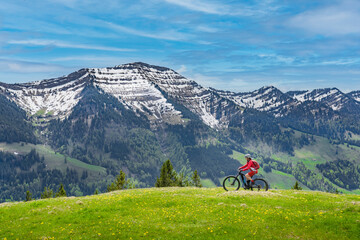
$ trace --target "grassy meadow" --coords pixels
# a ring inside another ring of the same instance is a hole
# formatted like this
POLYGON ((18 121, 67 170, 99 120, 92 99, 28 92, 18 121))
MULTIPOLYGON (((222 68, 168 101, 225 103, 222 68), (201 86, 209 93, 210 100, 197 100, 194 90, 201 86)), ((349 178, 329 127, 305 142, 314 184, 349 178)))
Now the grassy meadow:
POLYGON ((0 204, 0 239, 327 239, 360 239, 360 195, 342 194, 341 195, 311 191, 273 190, 266 192, 254 192, 242 190, 235 192, 226 192, 221 188, 152 188, 126 190, 84 197, 71 197, 48 199, 25 202, 6 203, 0 204))

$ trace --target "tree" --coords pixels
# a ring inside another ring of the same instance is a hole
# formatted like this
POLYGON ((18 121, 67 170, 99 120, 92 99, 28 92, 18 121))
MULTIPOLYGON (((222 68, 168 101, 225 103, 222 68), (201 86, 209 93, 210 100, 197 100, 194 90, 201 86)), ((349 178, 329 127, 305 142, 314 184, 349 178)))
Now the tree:
POLYGON ((158 187, 166 187, 177 186, 177 181, 178 179, 176 171, 174 170, 172 165, 169 159, 168 158, 163 164, 161 169, 160 176, 157 180, 155 186, 158 187))
POLYGON ((299 184, 297 180, 295 183, 295 185, 290 189, 297 190, 302 190, 302 188, 299 184))
POLYGON ((48 187, 46 187, 45 186, 44 191, 45 192, 41 193, 41 199, 52 198, 53 196, 53 190, 48 187))
POLYGON ((26 191, 26 200, 24 201, 31 201, 32 199, 32 193, 30 191, 26 191))
POLYGON ((188 175, 187 177, 183 171, 177 176, 177 186, 182 187, 186 187, 191 185, 191 183, 188 178, 188 175))
POLYGON ((192 181, 195 187, 202 187, 200 176, 198 174, 197 170, 195 170, 192 177, 192 181))
POLYGON ((272 172, 272 170, 270 166, 269 165, 265 165, 264 163, 264 168, 263 168, 266 173, 272 172))
POLYGON ((133 188, 133 184, 130 183, 130 180, 126 180, 126 174, 121 170, 120 169, 120 174, 116 176, 116 177, 115 181, 108 186, 107 189, 108 192, 125 189, 128 188, 133 188))
POLYGON ((96 189, 94 193, 96 195, 100 194, 99 193, 98 189, 96 189))
POLYGON ((61 182, 60 187, 58 191, 55 196, 56 197, 66 197, 66 195, 67 197, 66 192, 62 183, 61 182))

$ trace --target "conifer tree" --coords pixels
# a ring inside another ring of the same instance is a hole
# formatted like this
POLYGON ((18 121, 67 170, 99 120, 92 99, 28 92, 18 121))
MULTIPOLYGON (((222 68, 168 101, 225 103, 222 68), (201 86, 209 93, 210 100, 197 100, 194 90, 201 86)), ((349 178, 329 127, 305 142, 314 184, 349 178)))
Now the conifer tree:
POLYGON ((108 192, 125 189, 128 188, 132 188, 133 186, 130 182, 130 180, 126 180, 126 174, 121 170, 120 169, 120 174, 116 176, 116 177, 115 181, 108 186, 107 189, 108 192))
POLYGON ((160 178, 157 178, 157 180, 155 186, 158 187, 166 187, 177 186, 177 180, 178 180, 176 171, 174 170, 172 165, 169 159, 163 163, 160 174, 160 178))
POLYGON ((201 180, 199 175, 197 171, 198 170, 195 170, 192 177, 192 180, 195 187, 202 187, 201 180))
POLYGON ((66 197, 66 195, 67 197, 66 192, 62 183, 61 183, 60 187, 58 191, 55 196, 56 197, 66 197))
POLYGON ((188 176, 187 177, 183 171, 179 173, 177 177, 177 183, 176 185, 180 187, 186 187, 191 185, 192 183, 189 181, 188 176))
POLYGON ((302 190, 302 188, 299 184, 297 180, 295 183, 295 185, 290 189, 297 190, 302 190))
POLYGON ((26 191, 26 200, 24 201, 31 201, 32 199, 32 193, 30 191, 26 191))
POLYGON ((45 192, 41 193, 41 199, 52 198, 53 196, 53 190, 48 187, 46 187, 45 186, 44 191, 45 192))

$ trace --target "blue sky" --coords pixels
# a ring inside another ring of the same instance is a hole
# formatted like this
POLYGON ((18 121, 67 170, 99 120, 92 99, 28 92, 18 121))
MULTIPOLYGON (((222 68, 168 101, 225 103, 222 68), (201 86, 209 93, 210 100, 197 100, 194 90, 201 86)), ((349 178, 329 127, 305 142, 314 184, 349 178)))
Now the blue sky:
POLYGON ((81 68, 90 67, 108 67, 135 61, 169 67, 207 87, 240 92, 254 90, 263 86, 273 85, 284 91, 321 88, 326 87, 337 87, 343 91, 360 90, 360 1, 356 0, 333 1, 291 0, 278 1, 268 0, 244 1, 222 0, 120 0, 0 0, 0 81, 9 83, 33 81, 66 75, 81 68))

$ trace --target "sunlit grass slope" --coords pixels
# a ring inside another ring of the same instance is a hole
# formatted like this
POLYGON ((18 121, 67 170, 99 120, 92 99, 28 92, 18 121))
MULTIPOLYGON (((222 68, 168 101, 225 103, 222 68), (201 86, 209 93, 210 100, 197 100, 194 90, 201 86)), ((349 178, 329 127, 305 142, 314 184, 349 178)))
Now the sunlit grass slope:
POLYGON ((263 193, 241 190, 237 192, 226 192, 220 188, 153 188, 128 190, 84 197, 61 198, 14 203, 5 203, 0 205, 0 239, 176 239, 350 239, 360 239, 360 195, 339 195, 327 193, 306 191, 278 190, 273 190, 263 193))

